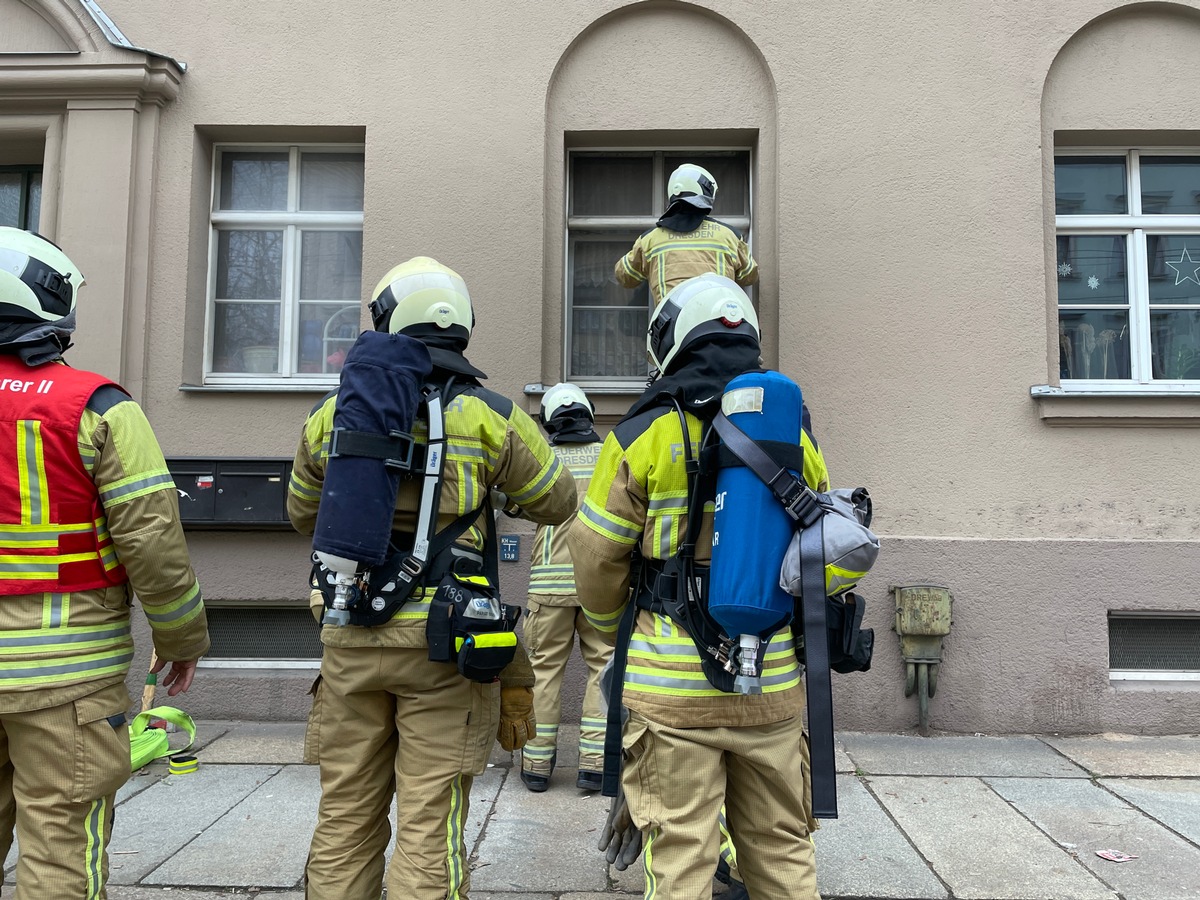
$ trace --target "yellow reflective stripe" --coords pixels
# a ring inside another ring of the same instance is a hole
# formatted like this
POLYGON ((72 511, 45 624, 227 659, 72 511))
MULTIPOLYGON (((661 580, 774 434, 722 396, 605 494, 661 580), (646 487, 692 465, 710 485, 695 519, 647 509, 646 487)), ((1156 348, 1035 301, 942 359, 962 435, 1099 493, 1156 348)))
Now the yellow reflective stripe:
POLYGON ((49 684, 90 679, 107 674, 125 674, 134 655, 131 643, 126 642, 122 648, 71 658, 67 661, 55 660, 31 660, 0 662, 0 685, 6 688, 36 684, 49 684))
POLYGON ((450 900, 458 900, 464 880, 464 847, 463 828, 465 817, 466 799, 463 788, 463 776, 458 773, 450 783, 450 807, 446 822, 446 843, 448 880, 446 897, 450 900))
POLYGON ((58 525, 8 524, 0 524, 0 547, 32 549, 57 547, 60 535, 67 534, 86 533, 93 530, 92 522, 58 525))
POLYGON ((61 619, 62 601, 65 594, 46 594, 46 598, 57 598, 57 602, 51 600, 44 609, 43 620, 50 619, 52 623, 44 629, 9 632, 0 632, 0 656, 13 656, 26 654, 85 650, 97 650, 107 646, 112 647, 129 642, 131 631, 129 624, 106 626, 61 626, 53 624, 55 617, 61 619))
POLYGON ((311 500, 319 500, 321 493, 321 488, 302 479, 293 471, 289 481, 289 492, 302 499, 311 500))
POLYGON ((69 554, 38 555, 16 554, 0 555, 0 578, 20 579, 52 580, 57 577, 59 566, 74 562, 96 560, 100 557, 96 551, 69 554))
POLYGON ((629 258, 630 254, 626 254, 621 260, 623 268, 626 274, 640 282, 647 280, 645 275, 633 268, 629 258))
POLYGON ((175 600, 161 605, 149 606, 143 602, 143 611, 152 625, 157 628, 178 628, 194 619, 202 610, 202 594, 197 580, 185 593, 175 600))
POLYGON ((137 474, 100 487, 100 500, 107 507, 128 501, 160 490, 175 489, 175 485, 169 471, 165 468, 160 470, 146 471, 137 474))
POLYGON ((17 420, 16 425, 18 481, 21 507, 21 524, 46 524, 50 518, 49 505, 49 492, 45 475, 43 445, 40 430, 41 422, 36 420, 17 420))
POLYGON ((519 505, 527 504, 546 494, 551 488, 554 482, 564 469, 562 462, 557 456, 552 456, 546 465, 534 480, 516 491, 510 494, 511 499, 519 505))
POLYGON ((736 273, 736 277, 739 279, 744 278, 754 271, 756 264, 755 260, 751 258, 745 267, 736 273))
POLYGON ((84 822, 86 836, 85 855, 86 881, 86 899, 91 900, 100 897, 104 887, 102 872, 105 846, 106 842, 104 834, 108 817, 106 811, 108 797, 101 797, 92 802, 84 822))
POLYGON ((687 250, 708 250, 715 251, 722 256, 727 255, 735 255, 733 249, 726 244, 710 241, 674 241, 659 246, 648 252, 647 256, 651 258, 663 255, 674 251, 687 250))
MULTIPOLYGON (((728 696, 710 684, 702 671, 667 670, 640 666, 627 666, 624 690, 639 693, 684 697, 728 696)), ((760 680, 763 693, 772 693, 792 688, 800 682, 798 665, 782 671, 764 675, 760 680)))
POLYGON ((658 886, 657 877, 653 869, 653 845, 660 831, 659 827, 651 827, 645 835, 643 854, 643 862, 645 886, 645 900, 658 900, 658 886))
POLYGON ((598 613, 586 608, 583 611, 588 623, 596 630, 603 633, 612 633, 616 631, 625 608, 626 604, 622 604, 620 608, 610 613, 598 613))
POLYGON ((595 532, 617 543, 632 545, 640 539, 643 530, 636 523, 614 515, 598 505, 588 496, 579 512, 578 519, 595 532))

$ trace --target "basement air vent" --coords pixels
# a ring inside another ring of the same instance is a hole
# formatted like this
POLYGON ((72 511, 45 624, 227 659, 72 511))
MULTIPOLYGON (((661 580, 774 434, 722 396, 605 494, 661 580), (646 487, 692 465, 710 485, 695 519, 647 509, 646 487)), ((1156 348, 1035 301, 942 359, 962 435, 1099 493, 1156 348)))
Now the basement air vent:
POLYGON ((211 665, 222 665, 224 661, 263 661, 263 667, 268 668, 276 661, 316 661, 320 659, 322 646, 319 639, 319 627, 307 606, 257 606, 245 604, 226 606, 206 604, 211 650, 204 660, 211 665))
POLYGON ((1160 678, 1170 680, 1182 677, 1188 680, 1200 679, 1200 615, 1128 613, 1110 613, 1108 618, 1109 630, 1109 665, 1114 677, 1122 676, 1138 680, 1160 678))

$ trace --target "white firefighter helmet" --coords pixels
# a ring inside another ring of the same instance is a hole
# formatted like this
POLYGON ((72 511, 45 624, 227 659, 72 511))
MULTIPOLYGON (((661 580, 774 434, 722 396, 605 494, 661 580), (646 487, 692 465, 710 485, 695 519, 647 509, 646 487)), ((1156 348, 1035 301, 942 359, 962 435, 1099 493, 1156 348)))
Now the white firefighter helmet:
POLYGON ((696 164, 686 163, 673 170, 668 181, 668 206, 680 199, 702 210, 710 211, 714 208, 717 184, 711 173, 696 164))
POLYGON ((665 375, 670 371, 672 362, 686 346, 705 336, 748 335, 758 341, 759 333, 757 315, 746 293, 731 279, 710 272, 681 282, 663 298, 652 314, 647 335, 647 350, 650 363, 665 375))
POLYGON ((457 326, 464 329, 464 335, 468 340, 474 323, 473 309, 465 282, 455 271, 428 257, 415 257, 390 269, 375 287, 369 308, 375 330, 397 333, 413 325, 432 324, 441 330, 457 326))
POLYGON ((85 283, 83 275, 62 250, 46 238, 32 232, 0 225, 0 322, 55 322, 69 315, 75 308, 78 291, 85 283))
POLYGON ((548 389, 543 395, 540 408, 540 416, 543 426, 555 417, 556 413, 573 406, 581 406, 586 410, 588 417, 594 421, 595 408, 582 389, 574 384, 566 382, 561 382, 548 389))

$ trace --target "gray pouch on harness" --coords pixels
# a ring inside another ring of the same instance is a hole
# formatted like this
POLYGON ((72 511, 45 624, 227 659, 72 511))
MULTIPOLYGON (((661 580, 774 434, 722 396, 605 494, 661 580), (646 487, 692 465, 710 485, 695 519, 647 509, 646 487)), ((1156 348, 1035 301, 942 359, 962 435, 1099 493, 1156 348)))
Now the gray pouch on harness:
POLYGON ((515 657, 517 638, 514 628, 521 610, 501 603, 498 595, 483 575, 466 576, 450 572, 442 579, 432 600, 426 627, 426 636, 429 647, 429 660, 437 662, 456 663, 460 674, 472 681, 487 683, 495 681, 501 672, 515 657))

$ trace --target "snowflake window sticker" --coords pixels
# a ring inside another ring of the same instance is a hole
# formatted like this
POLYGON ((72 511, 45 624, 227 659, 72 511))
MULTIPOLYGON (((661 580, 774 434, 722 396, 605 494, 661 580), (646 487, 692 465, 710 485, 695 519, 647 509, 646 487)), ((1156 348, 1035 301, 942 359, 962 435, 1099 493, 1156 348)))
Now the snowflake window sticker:
POLYGON ((1058 265, 1058 275, 1061 277, 1070 277, 1073 273, 1072 264, 1064 262, 1058 265))
POLYGON ((1087 282, 1089 289, 1094 290, 1099 289, 1100 285, 1100 280, 1097 276, 1093 275, 1088 277, 1087 282))

